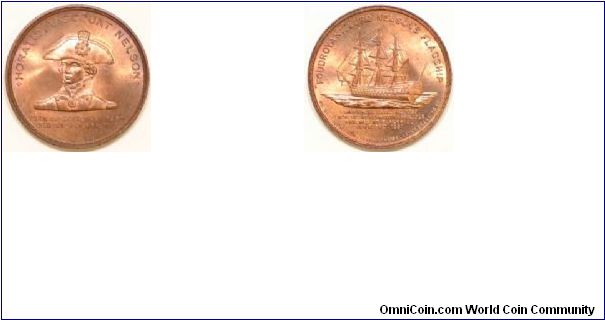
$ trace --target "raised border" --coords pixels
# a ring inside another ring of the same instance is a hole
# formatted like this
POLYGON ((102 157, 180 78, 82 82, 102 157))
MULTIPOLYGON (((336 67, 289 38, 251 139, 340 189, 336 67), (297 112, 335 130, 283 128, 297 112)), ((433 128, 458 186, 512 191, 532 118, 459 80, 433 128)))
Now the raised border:
POLYGON ((115 15, 103 9, 88 5, 66 5, 57 7, 46 11, 36 17, 26 25, 14 41, 11 47, 6 63, 5 77, 7 94, 9 101, 14 112, 22 124, 27 128, 30 133, 41 141, 57 148, 68 150, 77 150, 81 151, 92 150, 103 146, 113 141, 127 131, 138 117, 146 101, 148 92, 149 82, 149 69, 147 57, 141 42, 133 31, 125 22, 115 15), (135 110, 132 115, 124 125, 110 135, 106 137, 90 143, 78 144, 64 142, 47 136, 38 130, 27 120, 17 104, 12 87, 11 71, 14 58, 20 43, 27 34, 33 28, 43 19, 55 14, 74 9, 87 11, 99 14, 107 17, 118 22, 129 34, 134 41, 136 46, 140 49, 140 54, 144 69, 143 89, 143 93, 135 110))
POLYGON ((316 43, 309 61, 308 70, 308 89, 315 109, 320 116, 326 126, 336 135, 351 145, 370 150, 395 150, 411 144, 417 141, 433 128, 440 118, 448 104, 452 83, 453 76, 451 68, 451 62, 446 47, 438 34, 428 23, 418 16, 407 10, 392 6, 377 5, 362 7, 349 12, 339 18, 326 28, 316 43), (446 88, 443 103, 433 120, 421 130, 411 135, 393 143, 382 144, 364 143, 351 138, 341 132, 332 125, 320 108, 316 97, 313 90, 313 72, 314 62, 318 52, 325 39, 333 29, 345 20, 353 16, 371 11, 379 11, 379 10, 392 12, 408 16, 415 20, 428 30, 435 39, 442 51, 447 74, 446 88))

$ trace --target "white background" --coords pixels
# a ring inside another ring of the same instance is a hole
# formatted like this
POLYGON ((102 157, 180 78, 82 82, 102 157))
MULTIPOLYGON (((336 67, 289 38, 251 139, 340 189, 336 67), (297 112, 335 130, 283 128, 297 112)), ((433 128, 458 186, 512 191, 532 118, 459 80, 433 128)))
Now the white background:
MULTIPOLYGON (((113 145, 95 152, 20 152, 2 149, 2 209, 3 317, 41 318, 129 318, 280 318, 383 318, 379 306, 493 304, 598 307, 594 318, 603 318, 603 134, 603 3, 398 3, 427 20, 443 38, 453 63, 454 81, 450 103, 438 126, 419 142, 397 152, 363 152, 343 144, 326 129, 314 113, 306 87, 306 70, 313 43, 332 20, 363 4, 178 3, 141 6, 142 15, 149 8, 151 30, 144 44, 149 55, 152 82, 146 111, 151 118, 149 152, 107 152, 113 145), (447 142, 433 149, 431 139, 447 142)), ((40 13, 55 4, 2 4, 3 37, 19 31, 32 16, 20 17, 25 7, 36 7, 40 13)), ((127 7, 97 3, 129 22, 133 17, 127 7)), ((3 97, 2 120, 15 121, 3 97)), ((3 146, 16 133, 2 131, 3 146)), ((122 139, 138 132, 135 126, 122 139)), ((3 38, 3 60, 8 53, 3 38)))

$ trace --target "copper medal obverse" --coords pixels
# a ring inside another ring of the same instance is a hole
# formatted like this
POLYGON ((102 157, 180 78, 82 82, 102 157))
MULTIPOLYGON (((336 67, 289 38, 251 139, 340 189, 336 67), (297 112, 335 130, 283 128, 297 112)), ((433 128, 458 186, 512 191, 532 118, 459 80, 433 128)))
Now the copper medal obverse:
POLYGON ((6 80, 8 97, 13 109, 22 123, 36 136, 49 144, 66 149, 89 149, 108 143, 127 129, 136 118, 144 104, 148 89, 149 79, 147 60, 140 42, 130 28, 115 16, 98 8, 78 5, 61 7, 47 12, 36 18, 22 31, 13 44, 7 62, 6 80))

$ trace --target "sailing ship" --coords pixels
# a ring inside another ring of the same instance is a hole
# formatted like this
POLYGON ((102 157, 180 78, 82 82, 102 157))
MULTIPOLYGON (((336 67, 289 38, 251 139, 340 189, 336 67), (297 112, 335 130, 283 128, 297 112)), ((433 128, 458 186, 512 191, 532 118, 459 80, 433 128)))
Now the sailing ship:
POLYGON ((395 99, 404 102, 414 103, 417 99, 423 95, 423 84, 420 80, 426 68, 426 64, 416 80, 409 80, 410 62, 406 52, 400 46, 397 36, 393 34, 393 42, 388 46, 383 46, 382 32, 378 31, 374 37, 365 43, 361 40, 361 34, 358 35, 356 44, 337 69, 338 80, 343 84, 347 84, 353 97, 388 99, 395 99))

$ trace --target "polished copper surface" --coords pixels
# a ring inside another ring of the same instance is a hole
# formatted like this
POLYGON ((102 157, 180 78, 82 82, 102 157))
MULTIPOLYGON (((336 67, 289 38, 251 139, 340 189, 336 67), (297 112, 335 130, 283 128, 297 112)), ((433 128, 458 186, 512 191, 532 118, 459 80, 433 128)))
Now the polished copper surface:
POLYGON ((412 143, 431 129, 443 112, 449 96, 452 80, 450 63, 446 49, 436 32, 423 20, 410 12, 398 8, 385 6, 371 6, 355 10, 339 18, 322 34, 315 47, 309 63, 308 83, 314 106, 325 123, 338 135, 348 142, 363 148, 374 149, 392 149, 412 143))
POLYGON ((42 14, 25 27, 12 46, 7 63, 6 79, 8 96, 13 109, 22 123, 36 136, 49 144, 65 149, 89 149, 107 143, 126 130, 137 117, 145 101, 149 80, 147 61, 142 47, 136 36, 126 24, 108 12, 94 7, 77 5, 57 8, 42 14))

